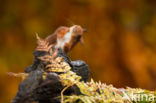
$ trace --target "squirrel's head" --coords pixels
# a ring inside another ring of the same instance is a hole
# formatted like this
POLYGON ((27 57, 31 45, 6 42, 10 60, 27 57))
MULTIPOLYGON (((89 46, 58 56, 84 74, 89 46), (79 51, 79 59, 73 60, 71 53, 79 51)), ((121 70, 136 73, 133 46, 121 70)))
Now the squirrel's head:
POLYGON ((85 31, 82 27, 78 25, 73 25, 75 26, 67 27, 63 26, 58 28, 56 31, 57 37, 57 42, 56 47, 58 48, 62 48, 65 52, 69 52, 79 41, 83 44, 83 38, 82 36, 84 31, 85 31))

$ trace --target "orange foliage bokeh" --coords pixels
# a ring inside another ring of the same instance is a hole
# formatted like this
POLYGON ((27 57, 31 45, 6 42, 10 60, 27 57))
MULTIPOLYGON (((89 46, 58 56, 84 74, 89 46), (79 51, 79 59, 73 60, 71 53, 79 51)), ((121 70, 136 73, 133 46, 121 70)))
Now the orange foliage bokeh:
POLYGON ((91 77, 96 81, 102 81, 103 83, 112 84, 116 87, 126 87, 126 86, 143 88, 151 90, 156 90, 156 0, 87 0, 1 0, 0 3, 0 65, 1 69, 0 74, 0 90, 1 88, 0 101, 4 103, 10 102, 17 92, 18 86, 21 80, 18 78, 12 77, 7 75, 7 72, 23 72, 27 66, 32 64, 33 58, 33 51, 36 46, 36 42, 35 31, 43 38, 50 34, 54 32, 57 27, 62 26, 71 26, 75 24, 80 25, 88 30, 88 33, 85 33, 84 36, 85 45, 81 46, 79 43, 69 54, 72 60, 76 60, 80 59, 86 61, 90 67, 91 73, 91 77))

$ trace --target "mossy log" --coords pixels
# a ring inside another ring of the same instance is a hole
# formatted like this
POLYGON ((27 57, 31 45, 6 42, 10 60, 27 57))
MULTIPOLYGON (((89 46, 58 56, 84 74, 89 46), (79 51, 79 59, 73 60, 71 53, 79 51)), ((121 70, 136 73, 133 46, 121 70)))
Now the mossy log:
MULTIPOLYGON (((15 76, 19 75, 25 79, 19 84, 18 92, 12 101, 12 103, 132 103, 136 102, 145 103, 149 102, 150 103, 155 103, 156 101, 156 92, 137 88, 137 89, 130 88, 122 89, 118 89, 114 87, 111 85, 107 85, 100 82, 94 82, 92 78, 90 82, 88 82, 90 71, 88 66, 85 62, 81 60, 75 61, 71 61, 69 57, 60 49, 53 47, 50 48, 45 45, 38 44, 41 49, 36 49, 34 52, 34 61, 32 65, 26 68, 24 73, 22 74, 15 74, 15 76)), ((47 44, 43 42, 42 42, 42 44, 47 44)))

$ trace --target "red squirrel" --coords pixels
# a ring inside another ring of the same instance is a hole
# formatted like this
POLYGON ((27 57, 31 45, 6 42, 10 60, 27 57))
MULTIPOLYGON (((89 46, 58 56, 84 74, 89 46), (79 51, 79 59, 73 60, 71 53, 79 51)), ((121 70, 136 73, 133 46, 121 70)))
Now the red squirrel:
POLYGON ((76 25, 74 25, 70 27, 63 26, 59 27, 54 33, 45 38, 45 39, 49 44, 50 45, 55 45, 56 48, 60 48, 66 53, 68 53, 80 40, 80 43, 84 44, 83 43, 83 34, 86 30, 81 27, 82 26, 76 25))

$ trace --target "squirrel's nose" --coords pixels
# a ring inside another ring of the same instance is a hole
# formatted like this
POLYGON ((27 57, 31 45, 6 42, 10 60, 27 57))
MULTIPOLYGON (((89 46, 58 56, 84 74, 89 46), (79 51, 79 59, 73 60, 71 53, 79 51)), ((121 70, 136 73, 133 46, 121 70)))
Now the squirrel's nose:
POLYGON ((88 32, 88 30, 87 29, 83 29, 83 32, 88 32))

